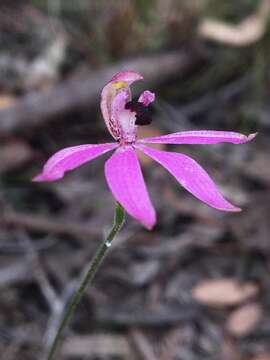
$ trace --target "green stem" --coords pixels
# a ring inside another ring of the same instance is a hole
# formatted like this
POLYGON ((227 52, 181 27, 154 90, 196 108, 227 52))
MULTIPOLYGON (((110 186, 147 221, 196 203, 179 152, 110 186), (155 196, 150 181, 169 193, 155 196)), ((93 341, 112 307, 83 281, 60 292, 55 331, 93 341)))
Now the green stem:
POLYGON ((88 270, 83 274, 81 282, 78 288, 74 294, 64 314, 56 335, 52 345, 49 352, 47 359, 52 360, 56 351, 58 344, 63 332, 71 317, 75 309, 82 297, 84 293, 86 288, 92 281, 108 250, 111 245, 112 241, 116 235, 121 229, 124 223, 125 219, 125 214, 124 210, 120 204, 116 203, 114 219, 114 223, 112 228, 109 234, 106 239, 102 242, 89 266, 88 270))

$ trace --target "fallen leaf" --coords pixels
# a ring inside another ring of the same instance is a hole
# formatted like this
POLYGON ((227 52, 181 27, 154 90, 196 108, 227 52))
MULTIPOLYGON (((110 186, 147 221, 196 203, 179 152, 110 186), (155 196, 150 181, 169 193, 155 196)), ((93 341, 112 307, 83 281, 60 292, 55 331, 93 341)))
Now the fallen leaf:
POLYGON ((248 304, 241 307, 232 312, 228 319, 226 323, 226 329, 233 335, 237 337, 244 336, 251 332, 262 317, 262 310, 260 306, 255 303, 251 303, 253 304, 248 304))
POLYGON ((227 278, 220 278, 222 279, 209 280, 203 281, 196 286, 192 290, 192 294, 195 300, 206 305, 218 307, 230 306, 237 305, 250 298, 255 296, 258 292, 258 287, 256 284, 249 282, 244 283, 240 283, 233 279, 227 278))
POLYGON ((213 40, 222 43, 234 46, 246 46, 254 43, 261 39, 265 32, 267 28, 267 24, 270 8, 270 4, 269 0, 261 0, 259 7, 256 13, 248 17, 237 25, 229 24, 222 21, 215 20, 211 19, 204 19, 199 26, 198 31, 201 36, 209 40, 213 40))
POLYGON ((6 95, 8 94, 2 95, 4 94, 0 95, 0 109, 2 109, 10 106, 14 103, 16 98, 12 95, 6 95))

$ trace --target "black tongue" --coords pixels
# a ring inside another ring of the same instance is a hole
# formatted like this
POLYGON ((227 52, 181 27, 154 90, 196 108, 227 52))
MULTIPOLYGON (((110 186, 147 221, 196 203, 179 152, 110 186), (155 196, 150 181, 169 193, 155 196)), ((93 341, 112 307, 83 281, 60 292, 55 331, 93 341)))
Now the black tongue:
POLYGON ((131 111, 136 113, 136 116, 135 125, 149 125, 152 121, 152 116, 151 112, 148 107, 143 105, 144 104, 135 100, 129 101, 131 102, 126 103, 125 108, 130 110, 131 111))

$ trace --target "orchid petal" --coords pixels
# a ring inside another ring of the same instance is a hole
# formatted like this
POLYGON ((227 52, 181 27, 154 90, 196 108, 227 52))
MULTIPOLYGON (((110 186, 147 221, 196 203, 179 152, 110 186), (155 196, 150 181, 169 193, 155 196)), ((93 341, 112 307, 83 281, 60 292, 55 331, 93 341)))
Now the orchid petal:
POLYGON ((251 134, 247 136, 236 132, 222 131, 202 130, 199 131, 186 131, 169 134, 162 136, 158 137, 146 138, 139 140, 139 142, 144 143, 153 143, 176 144, 213 144, 225 142, 236 144, 242 144, 251 141, 258 133, 251 134))
POLYGON ((210 206, 217 209, 225 211, 241 211, 241 209, 234 206, 224 199, 213 181, 201 166, 191 158, 183 154, 176 153, 172 152, 160 151, 141 145, 135 146, 156 161, 170 172, 182 186, 200 200, 210 206))
POLYGON ((58 180, 64 177, 65 172, 72 170, 82 165, 111 150, 112 150, 119 145, 116 143, 108 143, 104 144, 89 144, 70 147, 61 150, 54 154, 46 163, 41 174, 38 175, 32 180, 38 182, 53 181, 58 180))
POLYGON ((155 100, 155 94, 152 92, 148 90, 147 90, 143 92, 140 96, 138 100, 139 102, 143 103, 144 106, 147 106, 155 100))
POLYGON ((154 226, 156 219, 155 211, 148 194, 139 162, 136 154, 134 150, 130 145, 125 147, 121 147, 105 162, 105 175, 110 189, 115 198, 125 209, 130 215, 142 223, 146 228, 150 229, 154 226))

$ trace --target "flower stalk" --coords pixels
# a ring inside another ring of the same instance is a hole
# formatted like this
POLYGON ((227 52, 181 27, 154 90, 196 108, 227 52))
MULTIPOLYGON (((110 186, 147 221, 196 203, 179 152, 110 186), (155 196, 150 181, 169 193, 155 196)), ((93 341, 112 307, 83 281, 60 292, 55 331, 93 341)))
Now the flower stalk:
POLYGON ((53 360, 55 354, 60 340, 64 330, 68 323, 75 309, 83 296, 87 286, 91 284, 97 271, 102 263, 113 240, 117 234, 121 229, 124 223, 125 219, 125 212, 122 206, 118 203, 116 203, 115 210, 114 218, 114 222, 111 230, 98 249, 94 257, 90 263, 89 268, 82 275, 80 283, 78 288, 75 292, 70 302, 67 307, 60 324, 56 335, 49 352, 47 359, 49 360, 53 360))

